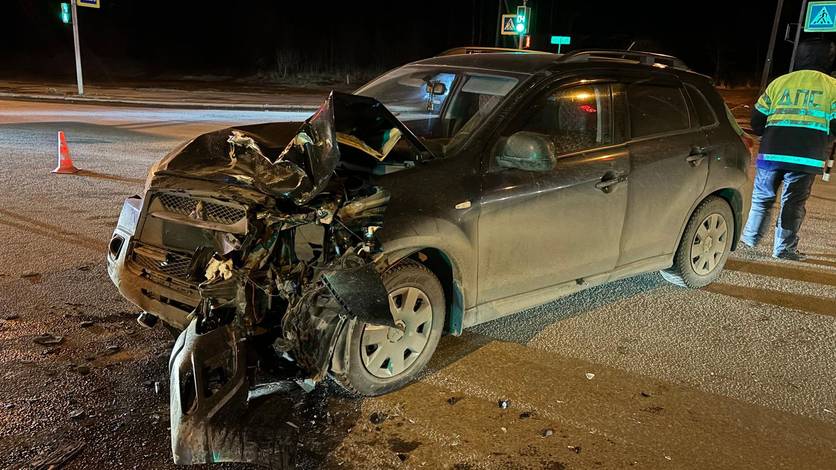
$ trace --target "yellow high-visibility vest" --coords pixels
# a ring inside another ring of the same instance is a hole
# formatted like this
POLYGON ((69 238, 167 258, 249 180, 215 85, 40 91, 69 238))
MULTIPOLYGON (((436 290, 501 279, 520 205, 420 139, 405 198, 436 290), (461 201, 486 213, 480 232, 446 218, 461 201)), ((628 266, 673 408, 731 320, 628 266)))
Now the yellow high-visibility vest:
POLYGON ((767 116, 766 126, 797 127, 819 130, 828 134, 830 120, 836 118, 836 79, 824 73, 812 70, 800 70, 779 77, 770 83, 755 105, 756 109, 767 116))

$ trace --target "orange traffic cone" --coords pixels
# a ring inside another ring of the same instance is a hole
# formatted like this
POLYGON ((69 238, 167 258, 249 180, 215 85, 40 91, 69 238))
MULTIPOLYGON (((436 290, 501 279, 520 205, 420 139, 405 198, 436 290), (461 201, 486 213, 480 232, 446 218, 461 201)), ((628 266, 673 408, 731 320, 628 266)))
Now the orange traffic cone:
POLYGON ((58 131, 58 167, 52 171, 52 173, 63 174, 73 174, 79 171, 73 164, 68 148, 65 136, 63 131, 58 131))

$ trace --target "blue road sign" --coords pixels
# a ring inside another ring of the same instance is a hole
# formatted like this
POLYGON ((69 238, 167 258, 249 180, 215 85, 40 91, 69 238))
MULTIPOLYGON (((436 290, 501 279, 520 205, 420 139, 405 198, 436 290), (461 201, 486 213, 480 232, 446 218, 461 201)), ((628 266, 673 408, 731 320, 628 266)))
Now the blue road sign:
POLYGON ((804 32, 836 32, 836 1, 818 1, 808 3, 804 28, 804 32))
POLYGON ((554 45, 569 45, 571 42, 571 37, 565 36, 551 36, 550 43, 554 45))

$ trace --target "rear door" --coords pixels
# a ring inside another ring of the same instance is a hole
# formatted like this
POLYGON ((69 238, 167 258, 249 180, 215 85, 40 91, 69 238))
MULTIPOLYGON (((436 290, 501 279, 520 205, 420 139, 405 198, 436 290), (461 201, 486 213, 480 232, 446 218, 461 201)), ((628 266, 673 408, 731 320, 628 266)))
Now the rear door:
POLYGON ((625 99, 616 105, 626 106, 630 140, 627 144, 631 162, 627 208, 622 239, 619 266, 674 252, 683 226, 695 202, 703 192, 708 174, 708 160, 712 150, 705 132, 695 114, 689 107, 688 94, 680 82, 670 79, 640 80, 624 84, 625 99))
POLYGON ((478 302, 482 303, 610 271, 618 259, 618 249, 627 198, 626 179, 629 167, 627 153, 613 127, 611 88, 608 83, 590 85, 555 85, 536 96, 501 132, 489 155, 490 162, 482 181, 483 188, 478 226, 479 261, 478 274, 478 302), (556 160, 553 168, 538 171, 498 167, 495 159, 506 138, 518 132, 537 133, 553 140, 556 160))

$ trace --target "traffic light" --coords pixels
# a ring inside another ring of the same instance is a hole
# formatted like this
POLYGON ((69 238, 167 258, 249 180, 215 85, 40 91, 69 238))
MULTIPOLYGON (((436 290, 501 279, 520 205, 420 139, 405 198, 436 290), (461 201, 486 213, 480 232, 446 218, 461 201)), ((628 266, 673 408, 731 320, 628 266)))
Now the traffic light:
POLYGON ((65 24, 70 24, 71 22, 70 3, 61 3, 60 6, 61 7, 60 16, 61 21, 65 24))
POLYGON ((531 8, 526 6, 518 6, 516 13, 516 30, 519 35, 526 35, 529 31, 530 18, 531 8))

